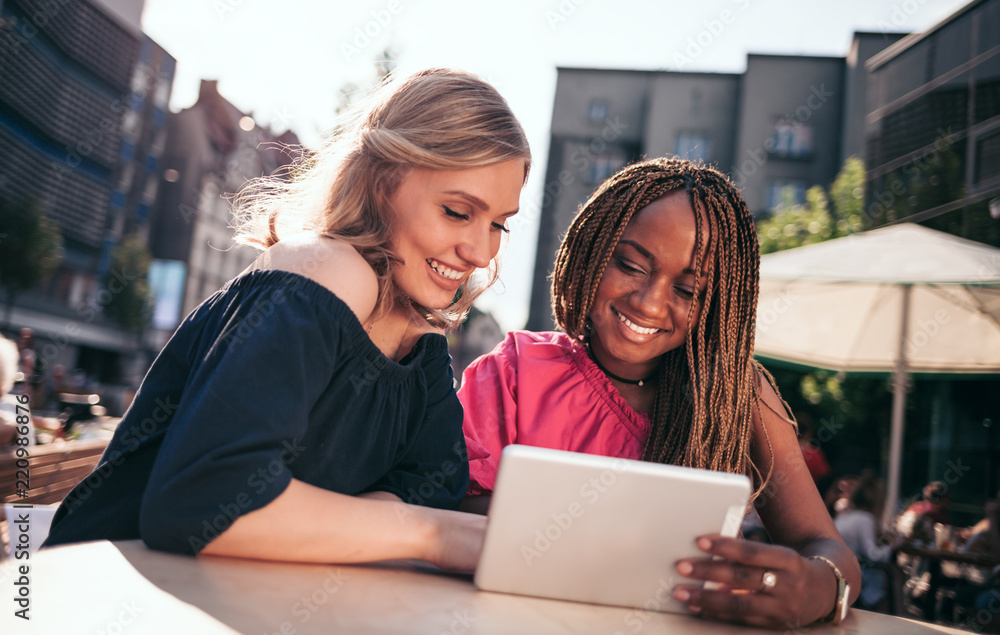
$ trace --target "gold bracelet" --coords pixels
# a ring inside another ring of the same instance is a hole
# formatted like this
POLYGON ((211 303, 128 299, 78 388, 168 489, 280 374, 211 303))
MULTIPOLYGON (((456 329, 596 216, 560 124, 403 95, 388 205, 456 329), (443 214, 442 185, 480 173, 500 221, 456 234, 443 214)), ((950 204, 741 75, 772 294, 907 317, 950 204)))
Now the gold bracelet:
POLYGON ((830 567, 834 574, 837 580, 837 587, 835 603, 831 612, 827 615, 819 620, 822 622, 830 622, 834 624, 840 624, 846 618, 849 607, 849 600, 850 588, 836 564, 828 558, 821 556, 816 555, 807 557, 808 559, 821 561, 830 567))

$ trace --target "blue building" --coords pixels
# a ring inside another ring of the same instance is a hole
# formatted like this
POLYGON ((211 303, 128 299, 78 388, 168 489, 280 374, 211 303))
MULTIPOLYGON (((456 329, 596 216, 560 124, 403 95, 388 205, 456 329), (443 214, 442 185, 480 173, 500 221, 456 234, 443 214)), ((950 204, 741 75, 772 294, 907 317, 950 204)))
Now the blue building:
POLYGON ((47 216, 61 228, 65 253, 57 271, 39 288, 24 295, 13 312, 11 328, 30 327, 35 331, 40 357, 48 368, 56 363, 83 370, 100 381, 113 382, 120 380, 120 354, 130 346, 130 336, 101 317, 102 279, 109 266, 110 254, 128 232, 148 233, 147 221, 157 190, 160 157, 165 146, 167 108, 176 60, 140 31, 143 0, 0 0, 0 198, 15 202, 40 200, 47 216))

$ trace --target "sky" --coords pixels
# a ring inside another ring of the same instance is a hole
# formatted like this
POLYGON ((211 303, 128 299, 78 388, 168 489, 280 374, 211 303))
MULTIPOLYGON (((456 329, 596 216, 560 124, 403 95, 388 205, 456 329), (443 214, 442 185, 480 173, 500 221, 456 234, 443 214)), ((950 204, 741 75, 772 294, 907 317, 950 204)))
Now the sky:
POLYGON ((557 67, 743 72, 747 53, 846 56, 853 31, 923 32, 967 4, 968 0, 841 0, 837 2, 793 0, 723 0, 698 2, 667 0, 507 0, 490 2, 449 0, 201 0, 146 0, 142 29, 178 60, 170 110, 178 111, 195 103, 201 78, 218 80, 220 94, 278 134, 291 128, 308 148, 319 148, 334 122, 344 85, 370 86, 375 75, 373 61, 387 48, 394 51, 398 74, 433 66, 453 67, 476 73, 493 83, 506 98, 527 132, 533 155, 533 170, 521 198, 521 218, 513 224, 499 282, 478 300, 479 307, 492 312, 504 330, 522 328, 527 317, 557 67))

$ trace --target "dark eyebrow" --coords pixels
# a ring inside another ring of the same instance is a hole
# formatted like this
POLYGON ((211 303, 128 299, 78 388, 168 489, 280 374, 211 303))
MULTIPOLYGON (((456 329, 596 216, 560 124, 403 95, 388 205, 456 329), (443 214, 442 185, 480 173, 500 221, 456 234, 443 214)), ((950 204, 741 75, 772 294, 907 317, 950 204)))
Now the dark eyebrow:
POLYGON ((463 191, 448 191, 444 193, 446 194, 458 196, 467 200, 468 202, 484 211, 489 211, 489 205, 481 199, 473 195, 463 191))

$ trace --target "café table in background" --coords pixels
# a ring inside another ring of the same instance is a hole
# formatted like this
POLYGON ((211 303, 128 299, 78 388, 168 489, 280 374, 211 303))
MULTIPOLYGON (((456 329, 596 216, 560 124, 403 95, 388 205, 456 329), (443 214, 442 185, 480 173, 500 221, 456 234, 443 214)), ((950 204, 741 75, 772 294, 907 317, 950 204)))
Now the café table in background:
MULTIPOLYGON (((359 566, 291 564, 216 557, 195 558, 151 551, 137 541, 98 541, 43 550, 30 557, 30 626, 14 616, 13 591, 21 561, 7 560, 0 568, 0 633, 219 633, 280 634, 449 633, 453 635, 501 633, 535 634, 616 633, 685 633, 712 635, 767 632, 683 615, 476 591, 470 576, 447 573, 409 562, 359 566)), ((792 626, 784 632, 926 635, 964 631, 854 609, 842 625, 792 626)))
MULTIPOLYGON (((981 587, 985 590, 994 568, 1000 565, 1000 559, 983 553, 973 553, 939 548, 935 546, 926 546, 904 543, 896 551, 911 557, 907 567, 910 578, 905 584, 913 584, 924 570, 931 577, 927 584, 926 597, 922 604, 925 613, 924 617, 929 620, 940 619, 944 621, 952 621, 952 616, 940 611, 940 606, 948 604, 955 596, 956 590, 962 586, 981 587)), ((995 617, 1000 621, 1000 613, 995 617)))
POLYGON ((907 554, 947 562, 985 567, 992 567, 1000 564, 1000 560, 985 554, 940 549, 933 547, 924 547, 905 543, 896 550, 907 554))

